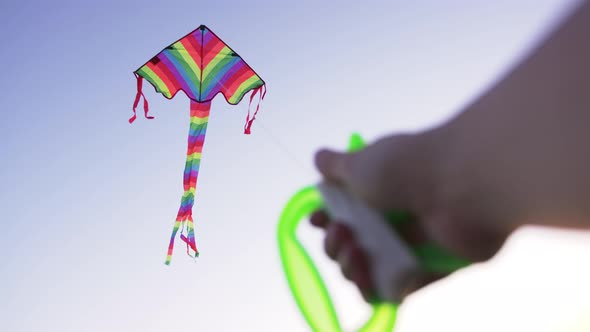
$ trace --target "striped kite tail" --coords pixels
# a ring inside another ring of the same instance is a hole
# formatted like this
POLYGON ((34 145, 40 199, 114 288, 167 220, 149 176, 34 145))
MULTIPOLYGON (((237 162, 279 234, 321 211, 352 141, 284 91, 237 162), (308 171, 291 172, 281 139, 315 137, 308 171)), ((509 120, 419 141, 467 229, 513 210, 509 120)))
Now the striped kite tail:
POLYGON ((178 230, 181 229, 180 239, 187 244, 187 253, 190 257, 190 250, 194 251, 194 257, 198 257, 199 253, 197 249, 194 234, 194 224, 192 214, 192 210, 194 203, 198 174, 210 110, 211 102, 199 103, 191 100, 190 119, 190 127, 188 141, 188 147, 183 180, 184 192, 181 203, 173 229, 167 253, 166 264, 169 266, 173 252, 174 243, 178 230), (185 225, 187 234, 188 235, 184 235, 185 225))

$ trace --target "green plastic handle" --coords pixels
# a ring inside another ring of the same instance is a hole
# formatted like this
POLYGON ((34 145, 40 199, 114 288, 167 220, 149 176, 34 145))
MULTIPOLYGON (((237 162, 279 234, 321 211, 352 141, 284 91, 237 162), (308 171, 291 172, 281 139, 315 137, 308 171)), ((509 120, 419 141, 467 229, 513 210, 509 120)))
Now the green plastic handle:
MULTIPOLYGON (((324 282, 312 260, 296 236, 296 228, 302 220, 306 219, 313 213, 323 207, 322 197, 317 189, 312 185, 299 191, 289 200, 280 217, 278 228, 278 242, 280 255, 286 278, 295 300, 303 316, 312 330, 316 332, 339 332, 343 331, 333 304, 324 282)), ((427 271, 449 273, 466 266, 469 262, 456 257, 434 245, 429 244, 411 249, 423 267, 427 271)), ((377 332, 392 331, 395 324, 397 311, 399 303, 374 302, 372 314, 368 321, 358 330, 362 332, 377 332)), ((396 212, 387 215, 387 219, 391 222, 393 227, 401 223, 413 222, 409 214, 396 212)), ((349 140, 349 151, 357 151, 364 148, 365 144, 360 135, 354 133, 349 140)))

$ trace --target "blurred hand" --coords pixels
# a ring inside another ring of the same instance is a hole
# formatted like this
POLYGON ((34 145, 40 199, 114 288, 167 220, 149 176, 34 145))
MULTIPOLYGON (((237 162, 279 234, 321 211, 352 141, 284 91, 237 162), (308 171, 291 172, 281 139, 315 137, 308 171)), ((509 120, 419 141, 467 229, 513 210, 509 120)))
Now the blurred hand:
MULTIPOLYGON (((452 197, 447 194, 453 191, 442 189, 460 187, 465 178, 448 178, 445 169, 445 163, 439 158, 436 147, 439 142, 433 132, 424 134, 391 136, 380 140, 355 153, 343 153, 325 150, 319 151, 315 159, 317 168, 328 181, 336 182, 380 212, 395 211, 410 211, 416 218, 417 222, 408 224, 397 231, 410 246, 426 242, 434 242, 459 256, 475 261, 487 260, 498 251, 509 233, 489 226, 494 224, 486 221, 478 216, 490 215, 489 211, 475 209, 469 205, 472 200, 471 193, 461 196, 452 197)), ((371 258, 355 239, 355 234, 349 227, 337 220, 330 220, 325 211, 317 211, 311 218, 312 224, 325 230, 325 253, 339 264, 345 277, 355 283, 366 300, 370 300, 374 293, 371 271, 371 258)), ((432 275, 425 274, 413 276, 403 287, 406 295, 417 289, 444 276, 432 275)))

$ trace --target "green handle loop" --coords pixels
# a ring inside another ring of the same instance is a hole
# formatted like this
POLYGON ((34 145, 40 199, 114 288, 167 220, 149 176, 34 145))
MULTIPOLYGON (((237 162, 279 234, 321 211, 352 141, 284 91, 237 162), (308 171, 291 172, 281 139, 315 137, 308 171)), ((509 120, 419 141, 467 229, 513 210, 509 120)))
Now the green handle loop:
MULTIPOLYGON (((312 260, 296 236, 296 229, 301 221, 322 207, 320 193, 313 187, 306 187, 298 192, 288 203, 281 216, 278 229, 278 239, 280 254, 287 280, 296 302, 305 319, 314 332, 342 332, 336 312, 326 287, 319 273, 312 260)), ((374 310, 370 319, 360 331, 365 332, 375 332, 392 331, 395 321, 397 304, 380 303, 373 305, 374 310)))

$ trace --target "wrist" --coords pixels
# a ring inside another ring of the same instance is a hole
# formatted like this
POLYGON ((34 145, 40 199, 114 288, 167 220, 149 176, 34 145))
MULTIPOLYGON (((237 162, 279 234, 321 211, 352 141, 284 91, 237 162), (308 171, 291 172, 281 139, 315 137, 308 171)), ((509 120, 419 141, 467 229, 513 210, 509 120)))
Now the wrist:
POLYGON ((503 134, 497 131, 500 122, 487 119, 486 123, 482 123, 482 117, 472 114, 483 110, 476 110, 472 107, 455 119, 423 133, 430 156, 430 171, 432 175, 433 206, 432 215, 441 215, 468 223, 478 223, 468 227, 478 227, 485 231, 502 234, 508 234, 523 224, 523 219, 527 212, 527 189, 520 186, 519 174, 514 170, 518 168, 511 156, 511 146, 502 146, 508 142, 497 138, 503 134))

